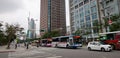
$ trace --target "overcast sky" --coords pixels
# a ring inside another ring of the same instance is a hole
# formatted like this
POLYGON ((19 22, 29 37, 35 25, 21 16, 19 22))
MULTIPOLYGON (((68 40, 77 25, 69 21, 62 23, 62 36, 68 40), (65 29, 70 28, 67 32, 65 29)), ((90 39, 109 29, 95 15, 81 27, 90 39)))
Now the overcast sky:
MULTIPOLYGON (((35 19, 36 20, 37 19, 39 21, 36 21, 37 29, 38 30, 39 30, 39 26, 40 22, 39 24, 40 16, 40 0, 0 0, 0 21, 3 21, 5 23, 6 22, 12 24, 18 23, 24 28, 25 28, 26 31, 28 29, 28 25, 27 21, 28 23, 27 19, 29 15, 29 11, 30 13, 30 17, 35 19)), ((67 14, 67 25, 69 25, 68 18, 69 20, 69 16, 67 14)), ((67 12, 68 14, 68 9, 69 9, 67 6, 67 12)), ((68 2, 66 2, 66 3, 68 7, 68 2)))

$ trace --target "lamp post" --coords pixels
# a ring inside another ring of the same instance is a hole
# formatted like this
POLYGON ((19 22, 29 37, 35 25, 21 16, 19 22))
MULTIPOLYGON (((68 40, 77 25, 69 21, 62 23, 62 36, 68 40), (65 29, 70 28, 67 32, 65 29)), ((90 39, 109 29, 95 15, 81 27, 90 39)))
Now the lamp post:
POLYGON ((110 17, 110 12, 107 12, 108 16, 108 23, 107 32, 110 32, 110 25, 111 24, 110 20, 111 22, 110 17))

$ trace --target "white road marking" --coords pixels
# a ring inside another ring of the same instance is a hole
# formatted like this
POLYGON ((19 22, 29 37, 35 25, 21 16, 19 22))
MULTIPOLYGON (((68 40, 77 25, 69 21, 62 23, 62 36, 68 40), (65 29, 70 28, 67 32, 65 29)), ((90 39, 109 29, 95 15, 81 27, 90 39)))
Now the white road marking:
POLYGON ((52 57, 46 57, 49 58, 61 58, 63 56, 54 56, 52 57))

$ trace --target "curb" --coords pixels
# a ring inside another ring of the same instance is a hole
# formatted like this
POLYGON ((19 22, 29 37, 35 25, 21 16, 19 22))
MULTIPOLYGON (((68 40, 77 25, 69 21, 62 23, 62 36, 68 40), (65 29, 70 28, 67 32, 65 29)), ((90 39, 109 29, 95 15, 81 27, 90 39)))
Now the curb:
POLYGON ((5 53, 14 52, 16 51, 0 51, 0 53, 5 53))

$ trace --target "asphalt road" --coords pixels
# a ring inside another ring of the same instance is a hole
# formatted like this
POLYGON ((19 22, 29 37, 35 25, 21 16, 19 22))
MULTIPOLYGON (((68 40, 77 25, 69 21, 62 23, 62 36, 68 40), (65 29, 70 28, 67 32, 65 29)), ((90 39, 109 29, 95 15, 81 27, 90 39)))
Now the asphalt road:
POLYGON ((0 58, 8 58, 8 53, 0 53, 0 58))
MULTIPOLYGON (((77 49, 73 49, 59 48, 54 48, 40 47, 38 48, 34 47, 36 48, 26 50, 26 48, 24 51, 10 52, 9 54, 9 58, 120 58, 120 51, 115 50, 111 52, 107 52, 95 51, 88 51, 86 47, 81 48, 77 49)), ((3 53, 2 57, 3 58, 5 57, 3 55, 7 55, 5 54, 4 54, 3 53)), ((1 54, 0 56, 1 57, 1 54)))

